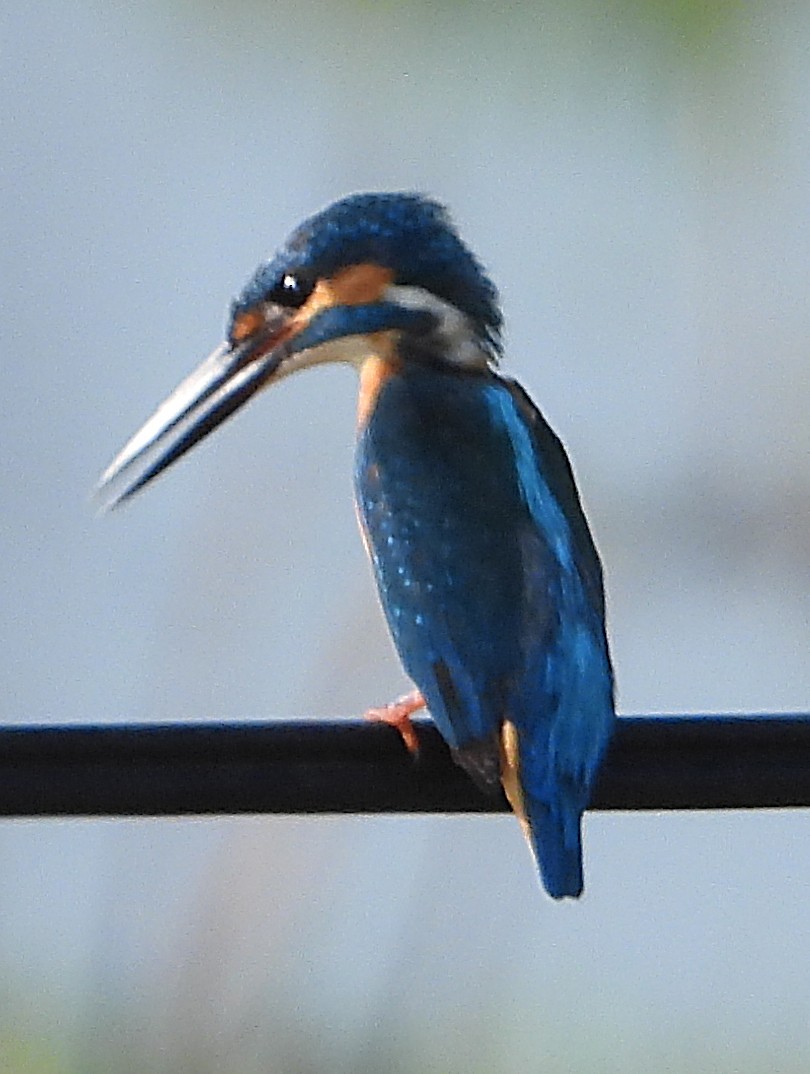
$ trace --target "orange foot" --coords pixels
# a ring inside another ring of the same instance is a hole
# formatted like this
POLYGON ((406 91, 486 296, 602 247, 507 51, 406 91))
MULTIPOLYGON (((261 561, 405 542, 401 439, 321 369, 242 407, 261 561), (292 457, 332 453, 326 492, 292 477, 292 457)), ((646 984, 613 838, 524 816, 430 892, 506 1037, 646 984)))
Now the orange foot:
POLYGON ((366 711, 364 718, 372 721, 385 723, 395 728, 401 735, 406 747, 413 756, 417 756, 419 751, 418 738, 410 718, 412 714, 425 706, 426 702, 419 691, 415 690, 396 701, 380 708, 372 708, 366 711))

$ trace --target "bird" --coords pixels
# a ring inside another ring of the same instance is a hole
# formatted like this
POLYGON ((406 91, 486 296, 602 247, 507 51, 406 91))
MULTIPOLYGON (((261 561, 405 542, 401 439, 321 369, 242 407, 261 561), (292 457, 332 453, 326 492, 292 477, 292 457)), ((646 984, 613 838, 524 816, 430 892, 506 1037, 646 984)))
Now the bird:
POLYGON ((489 794, 505 793, 533 852, 542 884, 553 899, 579 896, 583 889, 581 822, 615 724, 614 677, 606 628, 602 569, 565 448, 522 386, 501 372, 503 321, 498 293, 480 261, 460 237, 445 206, 417 192, 375 192, 349 194, 303 221, 271 258, 261 264, 232 303, 224 342, 172 392, 112 461, 97 485, 109 508, 132 497, 260 391, 294 372, 323 363, 347 363, 359 373, 354 490, 358 516, 386 621, 414 692, 368 714, 397 726, 411 752, 419 751, 411 714, 425 706, 457 763, 489 794))

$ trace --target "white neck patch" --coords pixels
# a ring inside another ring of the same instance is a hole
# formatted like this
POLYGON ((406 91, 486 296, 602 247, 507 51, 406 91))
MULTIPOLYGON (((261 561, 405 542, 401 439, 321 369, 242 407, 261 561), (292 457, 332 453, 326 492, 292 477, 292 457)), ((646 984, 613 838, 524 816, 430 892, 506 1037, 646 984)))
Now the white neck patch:
POLYGON ((440 341, 442 355, 452 364, 469 368, 487 368, 490 363, 490 357, 479 341, 468 318, 450 303, 439 298, 427 290, 419 287, 398 285, 389 285, 383 292, 382 298, 409 309, 429 311, 437 320, 438 324, 432 336, 440 341))

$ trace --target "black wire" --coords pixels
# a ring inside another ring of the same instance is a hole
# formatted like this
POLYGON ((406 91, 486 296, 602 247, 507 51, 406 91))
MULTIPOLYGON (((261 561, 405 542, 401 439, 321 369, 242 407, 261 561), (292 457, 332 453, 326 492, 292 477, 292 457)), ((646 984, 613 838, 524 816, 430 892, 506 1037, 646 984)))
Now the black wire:
MULTIPOLYGON (((103 725, 13 726, 0 730, 0 816, 94 816, 267 813, 298 814, 351 813, 474 813, 506 811, 504 800, 486 798, 451 760, 447 749, 430 721, 416 721, 421 751, 414 761, 393 729, 360 721, 103 725)), ((621 717, 591 807, 602 810, 651 810, 792 807, 810 807, 810 715, 761 715, 757 716, 621 717)))

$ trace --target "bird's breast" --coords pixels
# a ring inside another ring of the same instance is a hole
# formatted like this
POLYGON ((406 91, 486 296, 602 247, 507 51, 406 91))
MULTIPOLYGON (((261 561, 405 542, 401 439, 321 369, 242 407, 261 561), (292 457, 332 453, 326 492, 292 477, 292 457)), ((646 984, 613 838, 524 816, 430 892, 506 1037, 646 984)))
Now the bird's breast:
POLYGON ((527 585, 536 587, 538 576, 550 577, 550 550, 541 532, 533 525, 518 480, 515 456, 508 433, 495 419, 489 392, 501 390, 497 378, 379 363, 365 371, 360 400, 373 401, 360 432, 356 463, 357 502, 384 607, 395 639, 414 645, 419 638, 451 637, 457 651, 493 670, 503 670, 518 660, 521 632, 526 626, 527 585))

